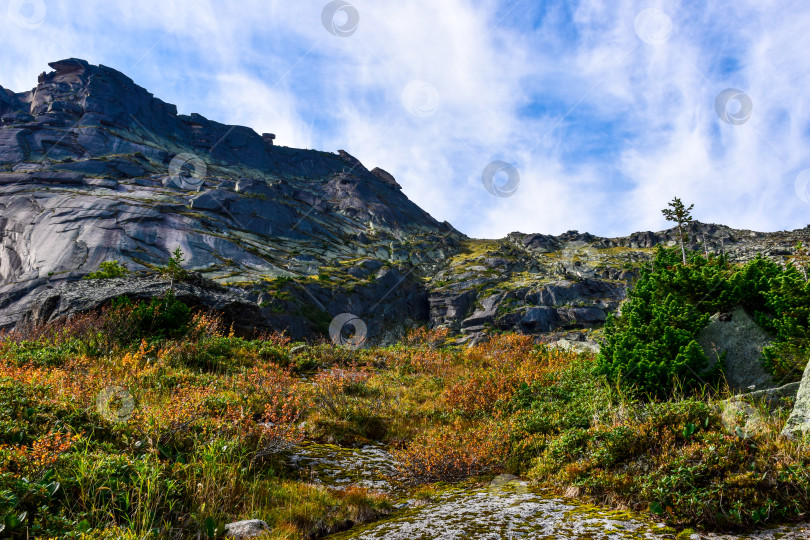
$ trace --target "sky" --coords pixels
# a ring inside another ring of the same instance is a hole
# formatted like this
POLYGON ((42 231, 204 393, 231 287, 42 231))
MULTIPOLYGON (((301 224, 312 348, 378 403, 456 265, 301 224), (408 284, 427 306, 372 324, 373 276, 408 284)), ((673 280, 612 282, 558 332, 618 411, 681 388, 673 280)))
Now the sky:
POLYGON ((116 68, 184 114, 195 112, 217 121, 275 133, 279 145, 334 151, 344 149, 370 168, 381 167, 394 175, 409 197, 436 218, 473 237, 500 238, 511 232, 558 234, 572 229, 610 237, 669 227, 660 212, 675 195, 694 207, 693 216, 700 221, 762 231, 791 230, 810 224, 810 9, 807 0, 670 1, 390 0, 242 0, 236 2, 201 0, 0 0, 2 23, 0 85, 18 92, 31 89, 50 61, 75 57, 116 68))

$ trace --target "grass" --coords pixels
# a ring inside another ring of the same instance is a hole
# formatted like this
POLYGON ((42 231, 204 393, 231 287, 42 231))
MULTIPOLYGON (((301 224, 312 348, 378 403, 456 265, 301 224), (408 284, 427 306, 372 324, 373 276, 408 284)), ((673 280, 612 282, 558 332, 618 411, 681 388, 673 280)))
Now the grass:
POLYGON ((719 409, 708 396, 683 396, 656 402, 642 402, 624 398, 615 399, 606 386, 595 395, 586 378, 573 378, 558 399, 569 401, 569 409, 579 412, 563 416, 551 414, 547 391, 539 393, 540 400, 521 410, 517 441, 534 441, 526 448, 532 456, 528 476, 561 492, 571 491, 599 503, 650 511, 667 519, 670 524, 699 526, 711 529, 746 529, 769 521, 790 520, 806 517, 810 502, 810 448, 807 441, 785 439, 779 435, 788 414, 784 411, 770 414, 765 407, 761 412, 766 421, 755 434, 737 434, 735 425, 724 423, 719 409))
POLYGON ((504 244, 498 240, 472 239, 464 239, 461 243, 461 247, 458 253, 451 257, 450 262, 450 266, 454 268, 459 268, 473 265, 486 256, 494 254, 504 244))
POLYGON ((391 513, 395 502, 389 495, 354 486, 342 490, 316 483, 293 467, 288 454, 305 441, 355 446, 373 442, 387 447, 399 461, 395 484, 418 499, 430 493, 432 485, 505 472, 526 475, 541 484, 604 504, 646 510, 676 525, 704 528, 749 528, 758 524, 803 518, 810 507, 810 456, 806 442, 785 440, 777 436, 786 414, 762 409, 763 427, 745 439, 730 434, 714 404, 719 395, 678 395, 656 402, 636 400, 593 375, 593 358, 537 345, 527 336, 505 334, 470 348, 453 347, 446 331, 417 330, 396 346, 354 351, 327 343, 295 344, 277 333, 249 341, 229 334, 215 316, 196 313, 178 333, 160 335, 132 316, 143 311, 127 305, 0 337, 0 515, 6 524, 2 535, 18 538, 186 538, 205 534, 207 525, 262 518, 273 529, 268 538, 318 538, 391 513))

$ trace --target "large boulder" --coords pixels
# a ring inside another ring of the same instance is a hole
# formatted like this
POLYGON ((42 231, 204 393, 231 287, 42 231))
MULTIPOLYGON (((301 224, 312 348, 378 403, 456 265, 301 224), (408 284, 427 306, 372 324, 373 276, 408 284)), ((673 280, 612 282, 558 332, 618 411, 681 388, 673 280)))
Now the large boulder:
POLYGON ((787 421, 782 433, 784 436, 791 437, 810 434, 810 363, 809 361, 803 375, 796 398, 796 402, 793 410, 787 421))
POLYGON ((556 327, 559 323, 560 319, 556 309, 549 307, 532 307, 527 309, 524 315, 520 321, 521 327, 528 332, 543 332, 550 331, 556 327))
POLYGON ((731 313, 717 314, 711 317, 710 322, 701 332, 698 337, 698 342, 709 358, 711 368, 725 355, 725 377, 730 388, 737 391, 769 388, 774 386, 772 379, 762 366, 760 360, 763 348, 772 341, 771 337, 762 329, 755 322, 741 307, 737 307, 731 313))
POLYGON ((766 409, 770 413, 776 409, 785 408, 795 400, 800 383, 790 383, 779 387, 737 395, 718 403, 722 422, 727 433, 733 436, 747 437, 764 430, 766 423, 759 411, 766 409))

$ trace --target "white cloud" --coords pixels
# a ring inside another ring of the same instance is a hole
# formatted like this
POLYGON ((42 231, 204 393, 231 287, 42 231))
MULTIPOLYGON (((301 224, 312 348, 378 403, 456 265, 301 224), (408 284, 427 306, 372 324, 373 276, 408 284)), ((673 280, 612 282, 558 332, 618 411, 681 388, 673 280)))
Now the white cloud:
POLYGON ((198 112, 218 121, 241 124, 276 133, 280 144, 351 152, 369 167, 380 166, 394 174, 410 197, 440 220, 446 219, 468 234, 495 238, 513 230, 548 233, 576 229, 602 234, 620 234, 666 226, 659 211, 674 194, 695 205, 696 218, 767 231, 807 225, 810 207, 793 193, 793 175, 810 165, 806 149, 810 112, 804 90, 810 81, 810 58, 805 55, 810 6, 800 2, 739 2, 731 9, 719 0, 688 6, 674 1, 598 0, 521 5, 505 0, 406 0, 394 3, 353 0, 361 19, 357 31, 349 37, 333 37, 320 23, 325 0, 298 2, 255 0, 236 3, 143 0, 137 3, 90 0, 83 2, 47 2, 48 14, 40 29, 26 30, 4 22, 0 84, 16 90, 30 89, 48 61, 73 55, 118 68, 184 113, 198 112), (495 158, 516 164, 522 176, 518 195, 497 200, 482 188, 480 176, 484 167, 495 158), (714 96, 731 86, 750 94, 755 107, 750 121, 738 127, 722 123, 714 111, 714 96), (667 42, 654 46, 639 40, 634 27, 636 14, 651 7, 670 15, 673 29, 667 42), (423 81, 437 90, 439 107, 427 117, 413 116, 402 102, 402 91, 412 81, 423 81))

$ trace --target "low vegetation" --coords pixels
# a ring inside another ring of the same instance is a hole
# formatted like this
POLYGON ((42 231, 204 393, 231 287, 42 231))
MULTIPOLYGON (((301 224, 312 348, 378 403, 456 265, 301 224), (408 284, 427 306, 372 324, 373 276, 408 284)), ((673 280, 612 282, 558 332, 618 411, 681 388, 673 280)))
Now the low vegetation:
POLYGON ((105 261, 100 264, 100 269, 87 275, 85 279, 107 279, 123 277, 129 274, 129 271, 126 265, 114 260, 112 261, 105 261))
POLYGON ((769 259, 759 257, 742 266, 731 265, 721 256, 705 257, 697 252, 689 254, 687 264, 682 264, 679 249, 658 249, 651 264, 642 268, 640 277, 622 308, 621 318, 610 317, 605 327, 606 342, 598 358, 598 372, 641 394, 665 398, 677 387, 699 390, 709 386, 717 387, 721 376, 720 369, 709 369, 708 357, 696 341, 698 332, 707 324, 710 315, 741 306, 754 316, 758 324, 775 335, 775 341, 764 350, 764 364, 777 381, 786 383, 800 380, 810 354, 810 284, 798 266, 790 263, 783 267, 769 259))
POLYGON ((760 409, 765 422, 755 434, 743 433, 721 416, 715 402, 725 396, 720 372, 705 373, 706 359, 694 347, 694 336, 712 312, 741 303, 779 337, 766 356, 773 373, 792 373, 792 361, 808 355, 808 285, 801 270, 760 259, 738 269, 720 258, 690 257, 684 266, 680 249, 662 249, 642 275, 621 316, 609 321, 602 355, 578 354, 538 344, 531 336, 503 334, 471 347, 456 347, 445 330, 417 330, 396 346, 353 350, 326 342, 299 344, 277 333, 250 340, 233 335, 216 315, 193 311, 169 294, 144 303, 121 299, 102 310, 0 336, 0 535, 13 538, 211 538, 220 536, 224 522, 258 518, 271 525, 270 538, 317 538, 393 512, 391 495, 357 487, 335 489, 316 482, 289 459, 296 447, 308 441, 354 446, 375 442, 387 446, 398 461, 395 483, 400 490, 423 490, 425 485, 507 472, 525 476, 558 492, 660 515, 673 525, 729 529, 806 518, 810 507, 810 448, 807 441, 779 437, 788 411, 760 409))

